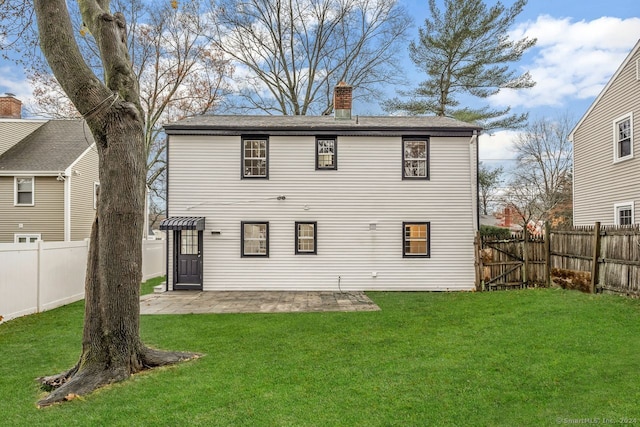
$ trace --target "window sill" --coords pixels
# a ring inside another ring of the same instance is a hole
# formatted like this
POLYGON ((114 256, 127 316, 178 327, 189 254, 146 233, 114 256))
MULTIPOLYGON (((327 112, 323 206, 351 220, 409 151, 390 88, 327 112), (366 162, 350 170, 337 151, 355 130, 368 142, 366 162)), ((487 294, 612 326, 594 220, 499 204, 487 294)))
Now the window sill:
POLYGON ((634 156, 633 155, 629 155, 621 158, 616 158, 613 160, 613 164, 623 163, 630 160, 634 158, 634 156))

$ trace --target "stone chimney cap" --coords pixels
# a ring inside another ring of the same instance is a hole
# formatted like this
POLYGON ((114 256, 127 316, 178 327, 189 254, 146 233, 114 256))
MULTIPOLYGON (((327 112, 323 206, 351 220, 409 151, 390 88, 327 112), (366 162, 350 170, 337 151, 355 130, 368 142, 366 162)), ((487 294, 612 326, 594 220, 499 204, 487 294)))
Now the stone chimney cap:
POLYGON ((8 92, 6 92, 5 95, 9 97, 14 97, 15 99, 16 95, 15 94, 8 92))

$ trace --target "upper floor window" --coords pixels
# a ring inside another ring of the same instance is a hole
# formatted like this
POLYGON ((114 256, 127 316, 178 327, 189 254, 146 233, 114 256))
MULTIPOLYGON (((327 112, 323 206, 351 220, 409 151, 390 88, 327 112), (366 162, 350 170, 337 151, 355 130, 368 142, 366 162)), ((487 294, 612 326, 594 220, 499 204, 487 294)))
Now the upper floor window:
POLYGON ((253 256, 254 257, 269 257, 269 222, 241 222, 241 253, 243 257, 253 256))
POLYGON ((428 138, 414 138, 410 139, 406 138, 402 141, 403 147, 403 164, 402 179, 429 179, 429 157, 428 159, 429 143, 428 138))
POLYGON ((615 225, 633 225, 634 221, 634 202, 626 202, 622 203, 614 204, 615 225))
POLYGON ((629 114, 618 119, 614 120, 614 162, 616 161, 625 160, 633 157, 633 118, 631 112, 629 114))
POLYGON ((34 206, 34 177, 15 177, 15 193, 14 204, 24 206, 34 206))
POLYGON ((295 222, 295 243, 296 245, 295 254, 316 254, 317 252, 316 238, 317 232, 317 222, 295 222))
POLYGON ((268 138, 264 137, 246 137, 242 139, 242 178, 264 178, 268 179, 268 138))
POLYGON ((430 257, 430 222, 421 222, 415 223, 403 222, 403 257, 430 257))
POLYGON ((334 137, 323 137, 321 138, 316 138, 316 170, 337 170, 337 139, 334 137))

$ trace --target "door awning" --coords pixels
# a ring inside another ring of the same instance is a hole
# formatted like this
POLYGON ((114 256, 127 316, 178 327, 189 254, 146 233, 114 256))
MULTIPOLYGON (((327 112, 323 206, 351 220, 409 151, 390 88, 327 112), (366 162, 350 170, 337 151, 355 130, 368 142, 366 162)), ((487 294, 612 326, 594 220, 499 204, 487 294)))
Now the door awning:
POLYGON ((205 217, 171 217, 161 221, 160 226, 160 230, 205 230, 205 217))

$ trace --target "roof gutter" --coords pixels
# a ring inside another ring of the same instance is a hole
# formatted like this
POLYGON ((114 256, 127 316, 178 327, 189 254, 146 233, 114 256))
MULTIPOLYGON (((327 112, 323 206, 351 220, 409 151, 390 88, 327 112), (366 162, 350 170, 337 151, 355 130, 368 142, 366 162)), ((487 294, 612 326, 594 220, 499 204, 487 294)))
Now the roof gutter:
POLYGON ((60 174, 64 175, 66 172, 65 170, 47 171, 40 171, 18 170, 12 171, 0 171, 0 176, 59 176, 60 174))

